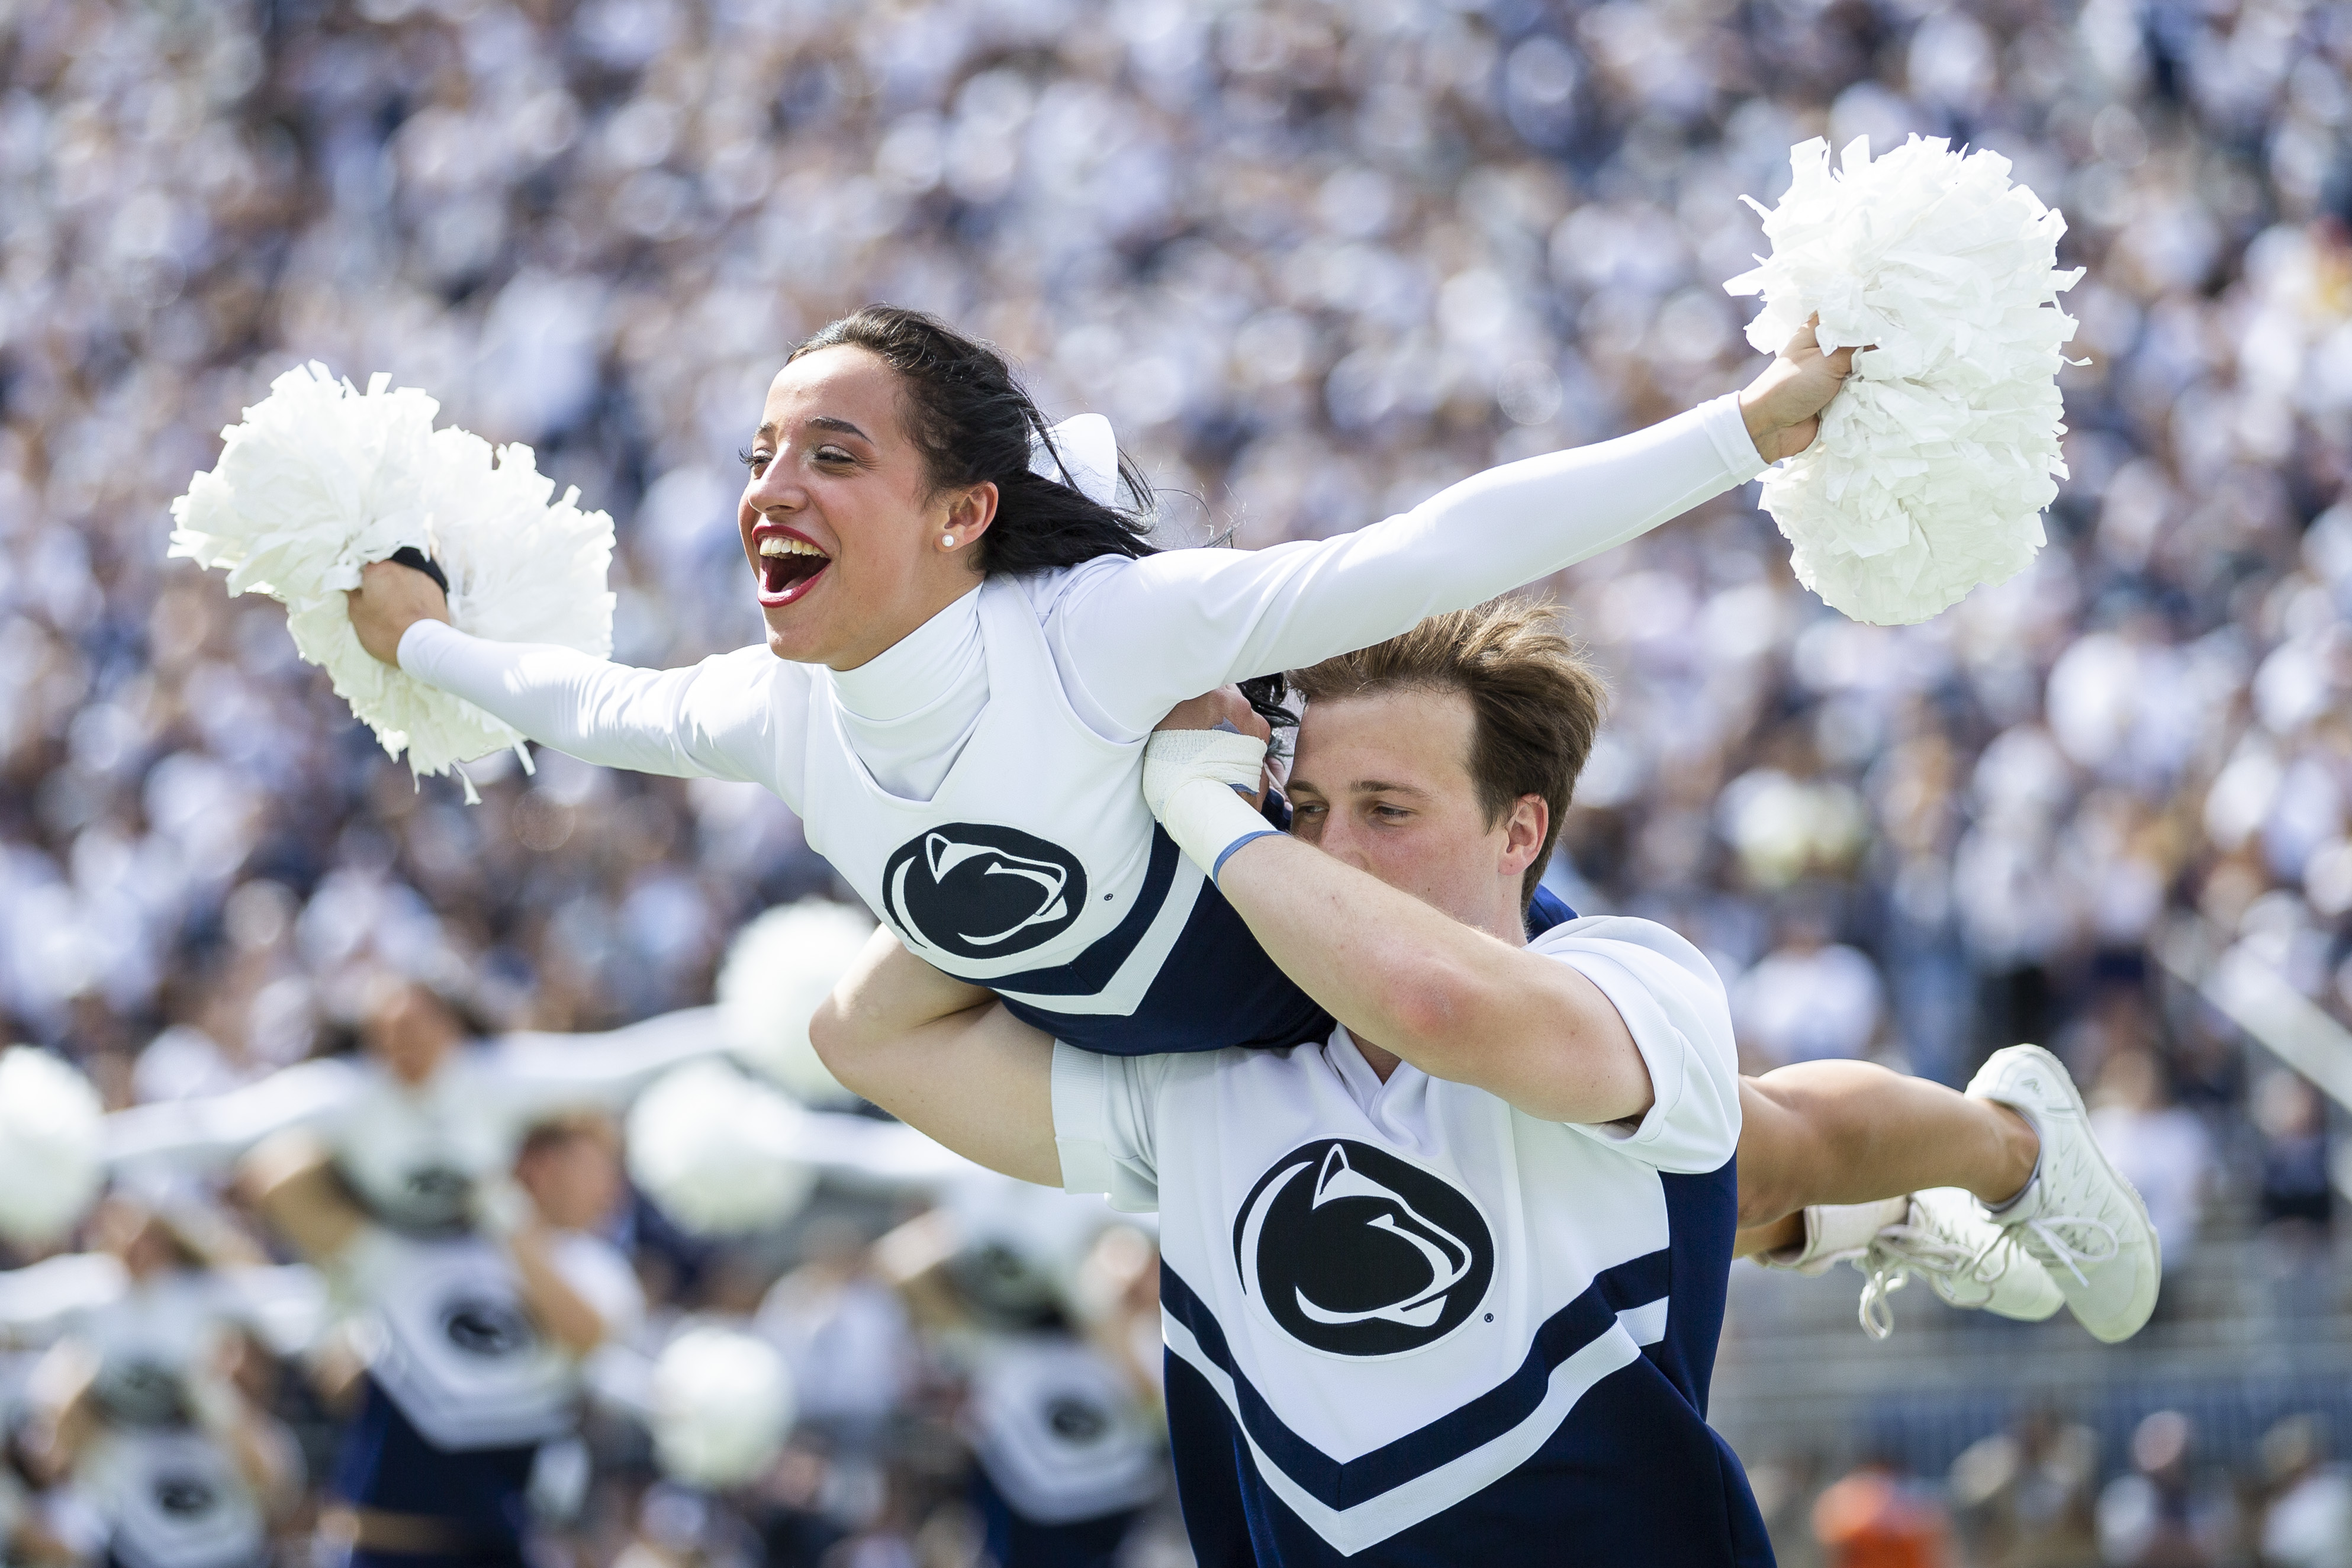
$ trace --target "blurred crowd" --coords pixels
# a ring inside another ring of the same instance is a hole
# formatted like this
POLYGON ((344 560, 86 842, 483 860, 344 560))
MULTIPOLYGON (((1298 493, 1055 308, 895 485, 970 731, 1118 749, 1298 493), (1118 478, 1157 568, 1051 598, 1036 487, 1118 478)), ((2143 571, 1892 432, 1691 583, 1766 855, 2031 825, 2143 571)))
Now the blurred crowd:
MULTIPOLYGON (((677 664, 757 634, 732 524, 732 465, 768 379, 796 337, 872 298, 938 310, 1011 350, 1050 413, 1103 411, 1161 487, 1168 538, 1261 545, 1360 527, 1494 462, 1621 433, 1741 383, 1755 367, 1721 281, 1746 268, 1796 141, 1944 135, 1998 151, 2067 220, 2077 363, 2064 373, 2070 473, 2034 568, 1920 627, 1852 624, 1801 590, 1751 489, 1572 573, 1557 592, 1611 677, 1615 701, 1550 878, 1579 908, 1653 915, 1693 936, 1726 973, 1750 1064, 1866 1055, 1957 1083, 1997 1044, 2039 1039, 2066 1056, 2178 1260, 2213 1226, 2323 1234, 2334 1210, 2328 1105, 2161 978, 2169 943, 2238 944, 2337 1020, 2352 1016, 2352 5, 2326 0, 1637 0, 1570 6, 1517 0, 0 0, 0 1026, 70 1055, 117 1104, 209 1092, 348 1042, 367 979, 386 967, 457 991, 491 1025, 593 1029, 703 1000, 729 933, 767 904, 839 889, 780 804, 752 788, 612 775, 550 755, 476 764, 479 807, 387 761, 291 648, 278 610, 163 557, 169 504, 275 374, 303 359, 428 389, 451 422, 516 442, 618 523, 616 657, 677 664)), ((876 1481, 825 1504, 856 1563, 958 1561, 876 1481)), ((667 1283, 857 1269, 898 1214, 867 1214, 667 1283)))
POLYGON ((2097 1440, 2089 1428, 2037 1411, 1962 1451, 1941 1487, 1907 1475, 1895 1462, 1867 1462, 1822 1490, 1811 1510, 1811 1531, 1826 1568, 1941 1568, 1957 1562, 2020 1568, 2210 1568, 2250 1562, 2269 1568, 2331 1568, 2352 1560, 2352 1472, 2332 1457, 2325 1425, 2308 1415, 2285 1417, 2262 1434, 2255 1461, 2235 1475, 2200 1451, 2191 1417, 2168 1408, 2147 1415, 2130 1432, 2127 1468, 2101 1483, 2097 1440))

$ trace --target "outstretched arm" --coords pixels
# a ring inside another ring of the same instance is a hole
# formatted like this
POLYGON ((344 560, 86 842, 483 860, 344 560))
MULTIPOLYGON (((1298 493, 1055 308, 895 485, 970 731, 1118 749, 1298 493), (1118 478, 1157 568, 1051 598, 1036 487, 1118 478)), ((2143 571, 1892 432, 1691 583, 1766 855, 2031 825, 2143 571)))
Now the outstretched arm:
POLYGON ((1609 441, 1497 466, 1458 482, 1405 513, 1346 535, 1252 550, 1175 549, 1077 580, 1047 626, 1058 664, 1096 713, 1129 738, 1144 734, 1176 703, 1230 682, 1309 664, 1400 634, 1429 614, 1467 607, 1538 580, 1625 542, 1756 476, 1770 462, 1802 449, 1851 366, 1851 350, 1823 356, 1810 328, 1801 332, 1743 394, 1726 396, 1662 423, 1609 441))
POLYGON ((1053 1040, 1010 1015, 989 992, 950 978, 914 956, 886 929, 878 932, 810 1023, 810 1038, 821 1059, 842 1083, 967 1159, 1019 1179, 1057 1187, 1062 1182, 1052 1111, 1053 1040))
POLYGON ((799 735, 783 732, 800 721, 808 672, 755 647, 715 656, 689 668, 662 671, 632 668, 556 645, 502 643, 469 636, 448 624, 446 596, 429 578, 406 565, 380 560, 362 569, 361 588, 348 595, 353 627, 370 653, 427 684, 469 701, 538 742, 588 762, 656 774, 758 782, 797 807, 799 735))
POLYGON ((346 1061, 325 1060, 300 1063, 217 1096, 136 1106, 108 1115, 103 1134, 110 1165, 117 1170, 150 1164, 176 1168, 206 1168, 226 1163, 272 1135, 298 1128, 320 1128, 351 1104, 361 1092, 361 1080, 346 1061))
POLYGON ((609 1107, 619 1104, 652 1078, 675 1066, 724 1052, 729 1043, 720 1009, 709 1006, 677 1010, 609 1031, 588 1034, 520 1032, 499 1038, 488 1060, 516 1097, 518 1111, 539 1114, 568 1106, 609 1107))

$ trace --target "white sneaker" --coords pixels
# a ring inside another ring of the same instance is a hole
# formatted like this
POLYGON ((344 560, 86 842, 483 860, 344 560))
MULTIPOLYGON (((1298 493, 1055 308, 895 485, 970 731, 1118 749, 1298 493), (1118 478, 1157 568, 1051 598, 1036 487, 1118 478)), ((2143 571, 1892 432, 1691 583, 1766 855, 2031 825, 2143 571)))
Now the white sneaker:
POLYGON ((1999 1226, 1986 1218, 1979 1201, 1962 1188, 1926 1189, 1910 1196, 1905 1218, 1884 1227, 1853 1266, 1866 1276, 1858 1311, 1862 1326, 1872 1338, 1884 1340, 1894 1331, 1888 1296, 1913 1277, 1923 1279, 1937 1296, 1950 1305, 2030 1322, 2047 1320, 2065 1303, 2063 1295, 2045 1270, 1999 1226))
POLYGON ((2140 1197, 2106 1157, 2092 1134, 2082 1100, 2062 1062, 2039 1046, 2020 1044, 1994 1052, 1969 1084, 1968 1094, 2010 1106, 2024 1117, 2042 1141, 2035 1174, 2021 1194, 1989 1217, 2044 1268, 2077 1319, 2099 1340, 2116 1343, 2144 1327, 2157 1301, 2161 1266, 2159 1243, 2140 1197))

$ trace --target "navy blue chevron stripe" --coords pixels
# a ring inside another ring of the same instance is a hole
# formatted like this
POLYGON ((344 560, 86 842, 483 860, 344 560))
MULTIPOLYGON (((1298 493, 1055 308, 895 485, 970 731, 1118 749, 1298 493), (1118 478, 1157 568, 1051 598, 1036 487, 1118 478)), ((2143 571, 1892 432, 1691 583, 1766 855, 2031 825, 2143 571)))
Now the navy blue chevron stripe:
POLYGON ((1671 1284, 1671 1252, 1662 1249, 1601 1271, 1587 1290, 1541 1324, 1521 1365, 1496 1386, 1435 1421, 1349 1461, 1336 1461, 1287 1427, 1239 1369, 1221 1326, 1208 1306, 1163 1260, 1160 1292, 1164 1309, 1190 1332, 1208 1359, 1232 1379, 1241 1423, 1251 1437, 1286 1476, 1329 1508, 1345 1510, 1391 1490, 1501 1437, 1525 1421, 1543 1401, 1553 1369, 1610 1329, 1620 1312, 1664 1299, 1671 1284))

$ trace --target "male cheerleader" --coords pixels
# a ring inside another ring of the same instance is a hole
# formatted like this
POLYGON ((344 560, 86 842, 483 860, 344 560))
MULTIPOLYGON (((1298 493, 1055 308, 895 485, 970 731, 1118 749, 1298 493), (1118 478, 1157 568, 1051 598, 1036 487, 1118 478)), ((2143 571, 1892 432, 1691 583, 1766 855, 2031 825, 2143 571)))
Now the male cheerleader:
MULTIPOLYGON (((984 1164, 1160 1212, 1171 1427, 1186 1521, 1202 1563, 1764 1563, 1771 1552, 1738 1462, 1703 1419, 1736 1223, 1742 1093, 1721 982, 1695 948, 1658 925, 1624 918, 1573 919, 1528 942, 1521 916, 1598 719, 1598 689, 1538 609, 1506 602, 1433 619, 1402 638, 1302 674, 1309 703, 1289 784, 1297 838, 1273 833, 1232 786, 1255 778, 1255 749, 1200 732, 1167 736, 1146 788, 1161 824, 1219 885, 1271 956, 1341 1023, 1326 1043, 1295 1049, 1113 1060, 1057 1046, 987 1002, 942 1019, 943 982, 892 945, 878 944, 818 1019, 814 1039, 843 1082, 984 1164)), ((2153 1246, 2136 1202, 2099 1155, 2056 1062, 2031 1050, 1996 1056, 1966 1114, 2021 1132, 1977 1139, 1966 1118, 1946 1143, 1956 1185, 2004 1203, 1980 1257, 1950 1271, 2046 1294, 2049 1262, 2068 1267, 2067 1301, 2096 1328, 2153 1288, 2153 1246)), ((2046 1314, 2056 1299, 1987 1302, 2046 1314)))

